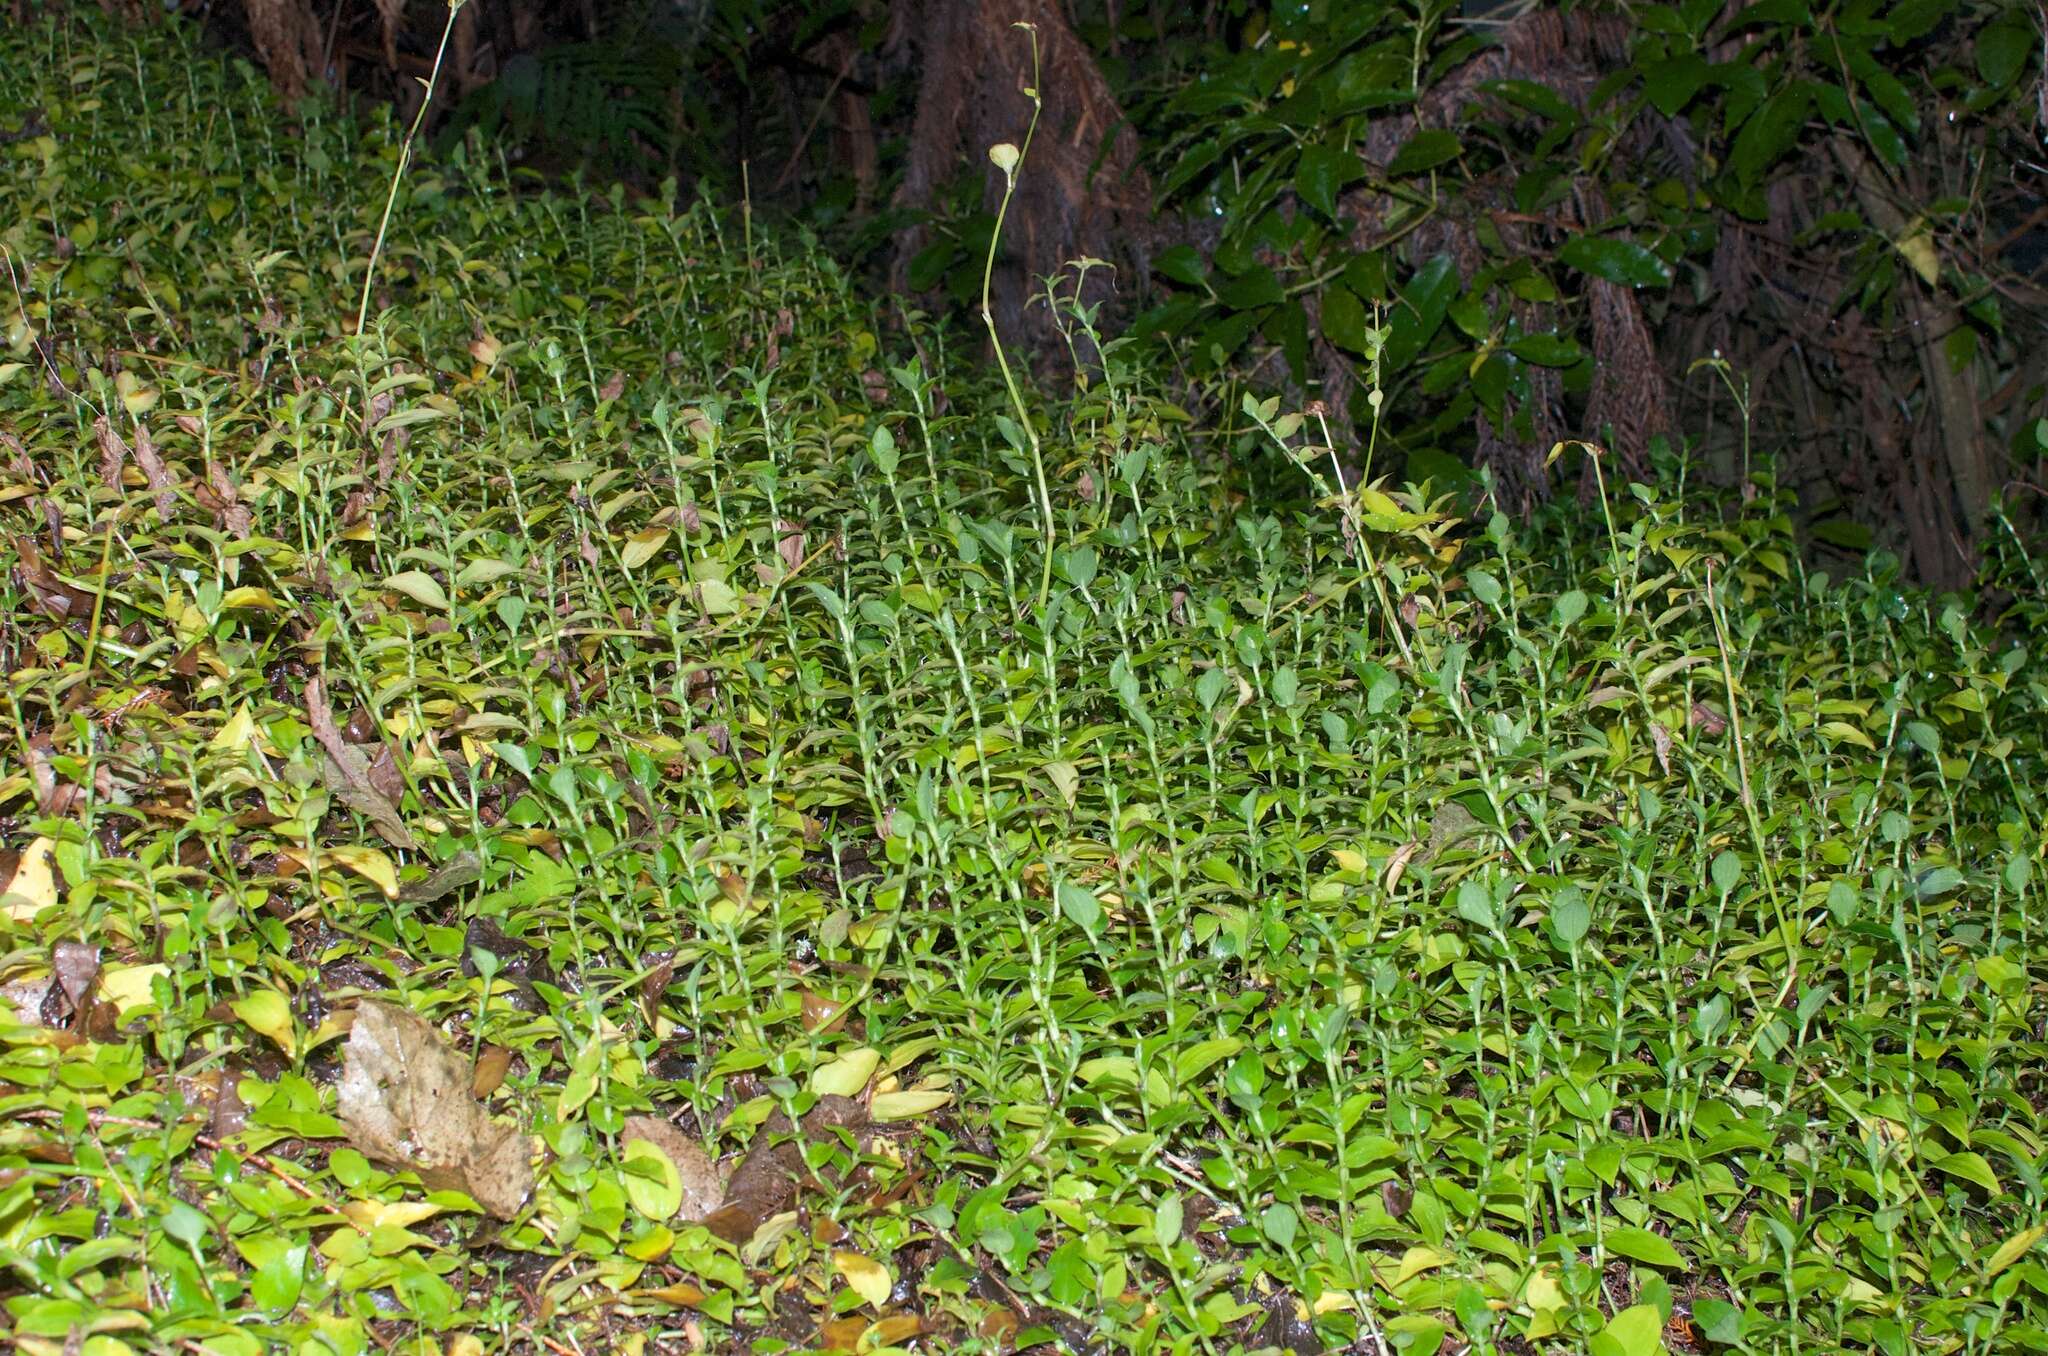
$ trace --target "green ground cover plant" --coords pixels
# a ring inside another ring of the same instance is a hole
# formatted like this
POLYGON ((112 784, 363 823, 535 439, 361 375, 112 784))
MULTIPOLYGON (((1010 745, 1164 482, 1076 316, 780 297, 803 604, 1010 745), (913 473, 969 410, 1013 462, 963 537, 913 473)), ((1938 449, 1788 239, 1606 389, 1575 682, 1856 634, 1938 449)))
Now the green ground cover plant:
POLYGON ((174 28, 110 38, 73 24, 0 36, 20 99, 0 150, 6 351, 0 355, 0 654, 7 680, 0 861, 0 1253, 8 1335, 25 1352, 905 1350, 1540 1352, 2012 1350, 2046 1347, 2043 1181, 2041 563, 2006 534, 1976 595, 1933 597, 1803 569, 1777 495, 1713 502, 1604 478, 1588 511, 1517 522, 1392 485, 1348 489, 1317 413, 1252 399, 1207 426, 1082 308, 1061 317, 1106 363, 1058 392, 978 362, 980 335, 864 298, 828 259, 735 206, 545 191, 476 148, 410 167, 367 277, 404 135, 308 108, 287 124, 250 71, 202 56, 174 28))

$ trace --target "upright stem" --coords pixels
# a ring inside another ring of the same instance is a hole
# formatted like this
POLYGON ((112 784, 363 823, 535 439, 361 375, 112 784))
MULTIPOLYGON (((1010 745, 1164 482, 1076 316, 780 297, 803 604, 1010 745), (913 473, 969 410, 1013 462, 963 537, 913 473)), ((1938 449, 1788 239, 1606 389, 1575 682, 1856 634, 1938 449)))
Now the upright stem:
POLYGON ((413 144, 421 128, 438 82, 438 76, 454 23, 466 0, 453 0, 448 9, 447 19, 423 99, 401 148, 366 271, 355 329, 359 336, 363 331, 376 268, 385 240, 399 184, 409 161, 413 144))
POLYGON ((1015 192, 1018 168, 1030 147, 1043 105, 1039 90, 1040 56, 1034 25, 1022 22, 1012 25, 1029 33, 1033 60, 1033 81, 1024 91, 1034 106, 1022 148, 1003 143, 990 148, 990 157, 1005 174, 1005 188, 999 207, 985 262, 981 296, 981 313, 1022 434, 1029 442, 1037 484, 1043 543, 1043 565, 1037 603, 1042 610, 1049 596, 1053 549, 1056 536, 1040 438, 1032 423, 1000 339, 991 309, 992 271, 1007 211, 1015 192))

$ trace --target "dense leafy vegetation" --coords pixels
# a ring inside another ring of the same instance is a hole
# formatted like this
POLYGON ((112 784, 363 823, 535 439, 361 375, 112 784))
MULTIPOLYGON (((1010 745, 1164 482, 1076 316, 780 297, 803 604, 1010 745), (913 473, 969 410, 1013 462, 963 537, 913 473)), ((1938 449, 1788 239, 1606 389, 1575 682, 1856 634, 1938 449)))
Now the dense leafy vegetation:
POLYGON ((944 325, 888 325, 829 262, 718 204, 544 194, 463 153, 402 177, 361 333, 354 323, 400 137, 320 113, 285 124, 249 72, 199 58, 175 28, 117 37, 69 25, 6 34, 33 118, 0 151, 9 291, 0 368, 6 988, 0 1035, 0 1246, 10 1338, 28 1352, 680 1349, 1312 1349, 1357 1339, 1370 1351, 1966 1350, 2045 1346, 2042 819, 2041 565, 2002 539, 1983 595, 1933 597, 1802 569, 1775 485, 1720 503, 1609 478, 1585 445, 1600 497, 1589 515, 1464 521, 1422 488, 1343 490, 1323 421, 1256 398, 1197 422, 1109 335, 1096 377, 1014 404, 944 325), (334 1086, 367 1030, 402 1030, 420 1015, 466 1062, 497 1123, 530 1134, 534 1173, 422 1180, 371 1149, 334 1086), (715 1212, 688 1207, 698 1146, 747 1157, 715 1212))

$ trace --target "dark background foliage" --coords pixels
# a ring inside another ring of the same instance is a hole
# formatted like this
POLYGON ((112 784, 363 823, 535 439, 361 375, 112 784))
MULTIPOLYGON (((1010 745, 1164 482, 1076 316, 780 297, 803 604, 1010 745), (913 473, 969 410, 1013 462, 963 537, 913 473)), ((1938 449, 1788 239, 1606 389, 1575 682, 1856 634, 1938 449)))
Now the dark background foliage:
POLYGON ((1361 473, 1459 484, 1523 512, 1556 491, 1545 460, 1561 438, 1597 442, 1627 474, 1793 490, 1802 542, 1817 556, 1895 555, 1907 575, 1941 587, 1968 581, 1993 535, 2037 532, 2048 391, 2048 100, 2040 5, 2009 0, 1697 0, 1657 5, 1106 0, 591 0, 555 5, 475 0, 455 11, 421 0, 248 0, 188 5, 216 36, 257 58, 286 96, 392 101, 410 118, 447 37, 429 130, 443 149, 472 132, 539 172, 680 185, 799 219, 892 286, 904 308, 966 312, 978 288, 1002 177, 983 156, 989 144, 1022 139, 1035 57, 1046 120, 1022 174, 993 295, 998 321, 1049 362, 1063 359, 1043 281, 1077 257, 1116 265, 1086 273, 1088 292, 1189 375, 1189 400, 1242 384, 1324 402, 1361 473))

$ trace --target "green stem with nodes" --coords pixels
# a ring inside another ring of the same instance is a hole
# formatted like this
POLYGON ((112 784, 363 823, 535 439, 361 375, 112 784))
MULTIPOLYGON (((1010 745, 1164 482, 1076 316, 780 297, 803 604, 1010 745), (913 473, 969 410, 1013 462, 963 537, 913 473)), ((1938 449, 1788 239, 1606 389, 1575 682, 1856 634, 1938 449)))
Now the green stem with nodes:
POLYGON ((989 157, 1005 175, 1005 185, 985 261, 981 295, 981 315, 990 336, 995 355, 1022 434, 1029 442, 1038 487, 1044 558, 1037 604, 1042 610, 1049 596, 1053 552, 1056 536, 1041 443, 1000 340, 990 304, 993 268, 1008 208, 1016 188, 1018 167, 1029 150, 1043 106, 1039 90, 1040 54, 1034 24, 1020 22, 1013 25, 1029 34, 1033 61, 1032 84, 1024 90, 1034 109, 1021 148, 1006 142, 990 147, 989 157))
POLYGON ((356 335, 363 333, 376 267, 382 252, 400 181, 410 159, 412 149, 437 86, 439 73, 454 23, 466 0, 453 0, 449 7, 446 22, 421 104, 402 144, 366 272, 355 328, 356 335))

